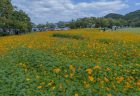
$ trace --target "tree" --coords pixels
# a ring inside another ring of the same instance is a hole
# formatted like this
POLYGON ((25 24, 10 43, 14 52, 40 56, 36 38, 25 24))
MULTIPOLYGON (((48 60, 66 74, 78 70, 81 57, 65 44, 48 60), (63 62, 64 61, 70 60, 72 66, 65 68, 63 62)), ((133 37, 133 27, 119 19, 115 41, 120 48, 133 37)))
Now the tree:
POLYGON ((57 24, 57 25, 59 28, 63 28, 66 27, 65 22, 61 21, 60 20, 57 24))
POLYGON ((10 18, 12 12, 14 8, 13 7, 11 3, 11 0, 0 0, 0 17, 6 17, 7 19, 10 18))
POLYGON ((11 18, 14 22, 17 22, 22 23, 18 25, 20 26, 16 25, 19 29, 23 31, 28 30, 29 32, 32 28, 32 24, 30 19, 26 13, 21 10, 17 11, 13 11, 11 18))
POLYGON ((32 27, 31 21, 27 14, 21 10, 17 11, 19 10, 14 10, 15 7, 12 6, 11 1, 12 0, 0 0, 0 26, 3 30, 4 32, 8 32, 5 30, 12 30, 10 29, 19 30, 21 34, 23 32, 31 31, 32 27))

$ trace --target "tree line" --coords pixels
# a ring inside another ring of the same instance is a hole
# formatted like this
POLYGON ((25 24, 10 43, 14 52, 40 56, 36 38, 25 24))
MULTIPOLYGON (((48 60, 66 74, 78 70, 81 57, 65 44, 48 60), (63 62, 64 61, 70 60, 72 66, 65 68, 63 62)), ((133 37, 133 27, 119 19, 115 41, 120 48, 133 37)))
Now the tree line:
POLYGON ((32 24, 30 19, 28 15, 23 11, 22 10, 18 10, 17 7, 13 6, 11 2, 11 0, 0 0, 0 31, 8 34, 16 34, 30 32, 32 28, 32 24))
POLYGON ((125 15, 118 14, 112 13, 109 14, 103 17, 98 18, 94 17, 82 18, 76 19, 78 20, 73 20, 67 24, 65 25, 68 26, 73 29, 80 28, 89 28, 93 27, 97 28, 102 27, 112 28, 112 26, 117 26, 122 27, 126 26, 131 27, 140 27, 140 10, 136 10, 138 11, 131 12, 125 15))
POLYGON ((116 20, 116 19, 109 18, 105 18, 101 17, 101 18, 90 17, 88 18, 81 18, 76 20, 72 20, 69 24, 66 25, 73 29, 80 28, 96 28, 103 27, 112 28, 112 26, 126 26, 127 24, 127 22, 125 20, 121 19, 116 20))
POLYGON ((140 27, 140 10, 136 10, 138 11, 131 12, 125 15, 118 14, 114 13, 107 14, 106 16, 102 17, 97 17, 99 18, 93 17, 89 17, 81 18, 74 20, 69 21, 71 22, 67 22, 59 21, 60 22, 53 24, 55 23, 49 23, 36 25, 37 28, 55 28, 56 26, 60 28, 63 28, 68 27, 72 29, 83 28, 112 28, 113 26, 122 27, 140 27))

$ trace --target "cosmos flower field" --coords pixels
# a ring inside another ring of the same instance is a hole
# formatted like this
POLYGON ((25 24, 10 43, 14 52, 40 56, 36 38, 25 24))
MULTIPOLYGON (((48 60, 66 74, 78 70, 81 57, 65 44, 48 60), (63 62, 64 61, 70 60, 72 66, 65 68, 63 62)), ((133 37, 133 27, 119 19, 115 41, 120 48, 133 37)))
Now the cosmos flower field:
POLYGON ((140 96, 140 32, 129 32, 117 31, 113 32, 109 31, 105 32, 102 32, 97 29, 76 29, 78 30, 60 31, 44 32, 32 33, 24 35, 14 36, 0 37, 0 96, 140 96))

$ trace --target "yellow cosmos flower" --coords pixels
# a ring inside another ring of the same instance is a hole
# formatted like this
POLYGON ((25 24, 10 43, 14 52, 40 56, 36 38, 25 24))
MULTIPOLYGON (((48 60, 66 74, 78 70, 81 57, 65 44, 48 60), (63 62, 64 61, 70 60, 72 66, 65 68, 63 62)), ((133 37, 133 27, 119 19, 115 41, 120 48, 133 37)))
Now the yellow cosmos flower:
POLYGON ((73 73, 70 73, 70 78, 71 78, 75 75, 73 73))
POLYGON ((26 81, 30 81, 30 78, 26 78, 26 81))
POLYGON ((108 78, 104 77, 104 81, 107 82, 109 82, 108 78))
POLYGON ((121 83, 124 79, 124 77, 117 77, 116 79, 118 83, 121 83))
POLYGON ((75 96, 79 96, 76 92, 75 96))
POLYGON ((124 86, 126 89, 133 88, 130 84, 131 83, 126 82, 125 86, 124 86))
POLYGON ((21 64, 21 66, 25 69, 27 69, 27 65, 25 64, 21 64))
POLYGON ((107 96, 112 96, 112 94, 107 94, 107 96))
POLYGON ((70 65, 69 68, 71 71, 75 71, 75 67, 72 65, 70 65))
POLYGON ((140 81, 139 79, 136 83, 136 86, 140 87, 140 81))
POLYGON ((63 77, 68 78, 69 75, 67 74, 63 77))
POLYGON ((41 86, 36 87, 39 89, 44 88, 41 86))
POLYGON ((109 91, 110 91, 110 88, 107 87, 106 90, 109 91))
POLYGON ((51 80, 48 84, 48 86, 52 86, 54 83, 53 79, 52 82, 51 80))
POLYGON ((128 77, 127 80, 129 82, 131 82, 135 79, 132 77, 128 77))
POLYGON ((93 70, 91 69, 87 69, 86 72, 90 75, 91 75, 93 70))
POLYGON ((106 71, 111 71, 111 69, 109 68, 107 68, 106 71))
POLYGON ((88 76, 88 78, 90 81, 94 81, 94 77, 92 76, 88 76))
POLYGON ((28 45, 28 48, 32 48, 32 45, 28 45))
POLYGON ((101 67, 97 65, 96 66, 95 65, 93 69, 95 70, 98 69, 101 69, 101 67))
POLYGON ((44 85, 47 83, 43 82, 40 84, 44 85))
POLYGON ((58 73, 62 70, 58 68, 57 68, 53 70, 53 72, 58 73))

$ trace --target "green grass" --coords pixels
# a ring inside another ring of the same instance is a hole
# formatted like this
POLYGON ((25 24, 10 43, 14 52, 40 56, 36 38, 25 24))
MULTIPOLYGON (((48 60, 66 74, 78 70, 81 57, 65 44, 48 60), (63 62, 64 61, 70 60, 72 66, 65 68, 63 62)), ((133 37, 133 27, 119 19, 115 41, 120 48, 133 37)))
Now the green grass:
POLYGON ((140 28, 128 28, 124 29, 119 29, 120 32, 131 32, 140 34, 140 28))

